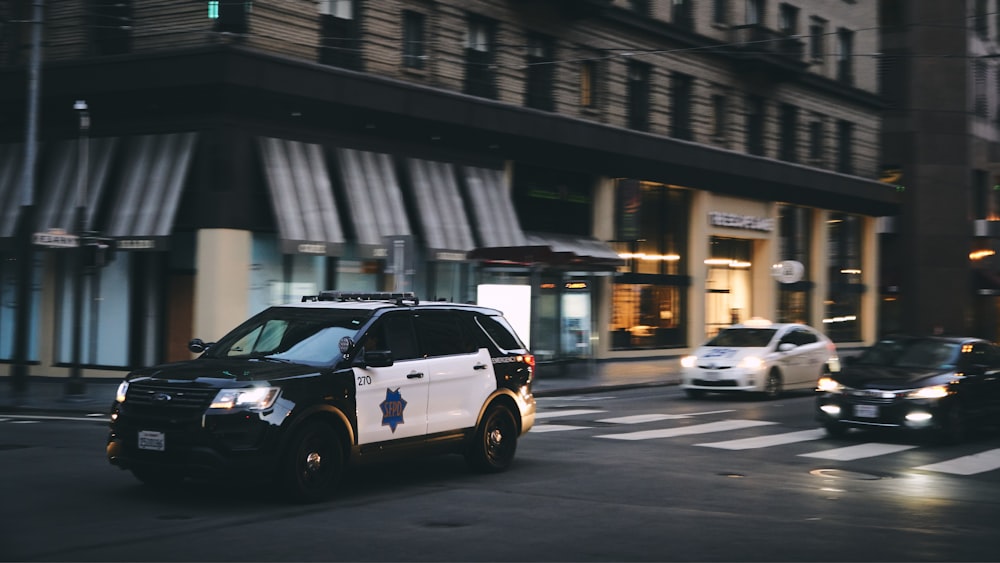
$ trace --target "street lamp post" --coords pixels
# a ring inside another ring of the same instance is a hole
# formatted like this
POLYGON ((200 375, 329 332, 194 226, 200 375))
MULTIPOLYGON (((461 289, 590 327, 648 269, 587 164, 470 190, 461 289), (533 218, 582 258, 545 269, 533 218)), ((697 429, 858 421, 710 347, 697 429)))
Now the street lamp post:
POLYGON ((73 282, 73 321, 71 370, 67 385, 66 392, 70 397, 84 394, 85 388, 81 373, 82 355, 83 298, 85 245, 86 219, 86 197, 89 169, 89 138, 90 118, 86 100, 77 100, 73 106, 79 116, 78 165, 78 177, 73 229, 78 238, 78 246, 70 250, 73 282))

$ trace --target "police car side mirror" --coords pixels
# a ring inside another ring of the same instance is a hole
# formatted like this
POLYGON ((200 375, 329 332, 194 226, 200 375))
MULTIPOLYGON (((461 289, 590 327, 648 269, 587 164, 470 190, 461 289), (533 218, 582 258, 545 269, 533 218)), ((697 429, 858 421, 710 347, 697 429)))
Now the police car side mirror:
POLYGON ((391 351, 387 350, 365 350, 363 354, 359 356, 357 364, 363 367, 388 367, 393 365, 393 360, 391 351))
POLYGON ((195 338, 190 341, 188 345, 188 349, 193 353, 198 354, 202 353, 209 349, 214 343, 204 343, 200 338, 195 338))

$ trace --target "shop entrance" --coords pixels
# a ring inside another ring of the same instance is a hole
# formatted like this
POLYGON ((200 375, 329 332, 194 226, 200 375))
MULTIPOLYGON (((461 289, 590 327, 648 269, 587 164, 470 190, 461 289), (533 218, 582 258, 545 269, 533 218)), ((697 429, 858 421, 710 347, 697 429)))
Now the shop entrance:
POLYGON ((752 293, 751 274, 753 241, 712 236, 710 240, 709 258, 705 262, 707 267, 706 286, 706 337, 714 336, 721 328, 747 320, 749 316, 752 293))

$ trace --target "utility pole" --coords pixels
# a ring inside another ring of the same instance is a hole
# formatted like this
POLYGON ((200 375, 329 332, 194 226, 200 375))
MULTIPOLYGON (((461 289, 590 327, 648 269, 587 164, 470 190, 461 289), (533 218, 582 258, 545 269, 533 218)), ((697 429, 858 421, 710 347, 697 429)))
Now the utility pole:
POLYGON ((83 305, 84 262, 87 240, 86 202, 89 172, 89 140, 90 118, 86 100, 77 100, 74 105, 79 117, 78 158, 78 176, 75 213, 73 229, 78 239, 79 246, 71 249, 73 270, 73 309, 72 364, 66 391, 68 397, 78 397, 84 394, 85 388, 82 376, 82 349, 83 315, 82 311, 83 305))
POLYGON ((24 159, 22 173, 21 209, 16 233, 17 285, 16 309, 12 368, 11 377, 14 398, 21 399, 26 394, 28 375, 28 350, 31 337, 31 307, 33 294, 34 250, 32 235, 34 228, 34 194, 37 153, 37 128, 39 108, 41 64, 42 28, 44 11, 43 0, 34 0, 32 19, 32 44, 28 69, 27 92, 28 102, 24 159))

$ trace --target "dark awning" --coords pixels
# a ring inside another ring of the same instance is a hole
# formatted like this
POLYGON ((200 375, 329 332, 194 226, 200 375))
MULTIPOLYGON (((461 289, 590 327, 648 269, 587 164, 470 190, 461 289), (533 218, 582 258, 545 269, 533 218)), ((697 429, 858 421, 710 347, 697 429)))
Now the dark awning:
POLYGON ((592 237, 550 233, 525 233, 526 244, 522 246, 504 247, 478 248, 469 253, 470 258, 492 262, 522 265, 536 265, 567 270, 598 271, 611 271, 624 264, 624 260, 605 242, 592 237))
POLYGON ((0 243, 5 247, 10 246, 16 233, 17 223, 22 204, 21 198, 22 186, 22 176, 24 153, 24 144, 0 144, 0 243))
POLYGON ((476 247, 460 193, 453 164, 409 158, 407 162, 411 183, 415 194, 426 245, 433 257, 439 260, 465 260, 467 252, 476 247))
POLYGON ((330 255, 337 255, 342 251, 345 240, 333 194, 323 149, 320 145, 273 138, 258 138, 273 209, 277 222, 283 252, 289 254, 300 253, 330 255))
POLYGON ((386 237, 412 235, 406 214, 402 193, 391 157, 386 154, 341 148, 336 150, 339 172, 347 195, 350 212, 362 257, 387 257, 386 237))
POLYGON ((108 183, 111 166, 119 141, 116 137, 88 139, 87 141, 65 140, 55 144, 41 183, 42 188, 36 225, 39 232, 62 230, 69 233, 76 233, 78 227, 74 222, 76 208, 82 205, 84 209, 84 230, 92 231, 97 228, 94 221, 102 196, 108 183), (80 163, 81 142, 85 143, 84 149, 88 156, 85 181, 80 181, 81 170, 80 163))
POLYGON ((127 139, 122 173, 117 188, 117 197, 105 234, 115 238, 117 248, 124 250, 164 250, 173 225, 180 198, 194 152, 198 134, 193 132, 158 135, 144 135, 127 139))

